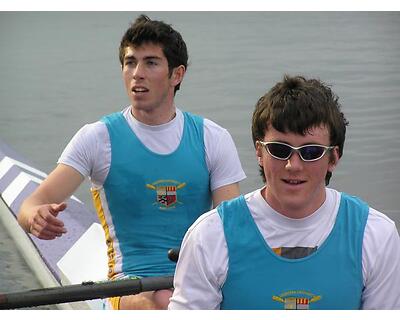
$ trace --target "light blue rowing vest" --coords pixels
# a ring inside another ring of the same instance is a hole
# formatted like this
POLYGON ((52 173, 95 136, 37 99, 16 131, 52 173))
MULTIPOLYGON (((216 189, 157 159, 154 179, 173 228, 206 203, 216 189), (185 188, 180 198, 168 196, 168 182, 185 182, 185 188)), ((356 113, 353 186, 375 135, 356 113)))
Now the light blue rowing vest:
POLYGON ((362 265, 362 242, 369 209, 368 205, 359 199, 342 193, 339 210, 335 224, 330 234, 318 250, 306 257, 298 259, 289 259, 278 256, 273 251, 266 243, 253 219, 243 196, 222 203, 218 208, 218 212, 223 222, 224 232, 228 247, 229 259, 228 275, 225 283, 222 288, 223 300, 220 309, 359 309, 361 305, 361 296, 363 288, 362 265))
POLYGON ((122 260, 122 274, 130 276, 159 276, 174 273, 176 263, 169 261, 167 254, 169 249, 180 247, 184 234, 197 217, 211 208, 211 199, 209 173, 205 159, 205 153, 203 127, 203 118, 184 112, 184 126, 182 138, 178 147, 173 153, 166 155, 156 154, 143 145, 131 129, 122 113, 118 112, 102 118, 107 127, 111 143, 111 165, 109 173, 104 184, 104 188, 115 234, 122 260))

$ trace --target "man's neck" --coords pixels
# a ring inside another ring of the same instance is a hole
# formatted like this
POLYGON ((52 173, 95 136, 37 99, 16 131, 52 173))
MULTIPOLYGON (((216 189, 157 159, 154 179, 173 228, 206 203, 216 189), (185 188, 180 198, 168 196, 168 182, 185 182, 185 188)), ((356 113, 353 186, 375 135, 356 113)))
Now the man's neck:
POLYGON ((172 107, 167 110, 161 111, 163 110, 156 109, 158 110, 139 110, 131 106, 131 111, 130 111, 133 117, 140 122, 145 124, 148 125, 161 125, 170 122, 176 115, 176 109, 174 105, 172 105, 172 107))
POLYGON ((310 202, 307 206, 303 205, 297 206, 287 206, 289 205, 282 206, 283 203, 276 197, 274 195, 270 194, 268 188, 264 187, 261 191, 262 196, 269 206, 280 214, 289 218, 294 219, 302 219, 307 217, 311 215, 319 208, 320 208, 325 201, 326 197, 326 189, 321 189, 321 192, 312 200, 310 202))

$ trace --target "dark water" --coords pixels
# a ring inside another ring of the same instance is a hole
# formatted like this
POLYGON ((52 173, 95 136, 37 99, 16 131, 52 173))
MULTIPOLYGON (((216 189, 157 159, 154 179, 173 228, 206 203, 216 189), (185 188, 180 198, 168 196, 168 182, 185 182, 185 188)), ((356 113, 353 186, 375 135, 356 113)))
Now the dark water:
MULTIPOLYGON (((400 14, 396 12, 201 12, 150 12, 148 16, 169 22, 180 31, 189 49, 190 65, 181 90, 177 95, 177 106, 185 110, 201 114, 221 124, 230 131, 237 145, 241 160, 248 177, 241 187, 244 193, 261 186, 250 135, 250 119, 256 100, 286 73, 317 77, 330 84, 339 97, 345 114, 349 121, 344 155, 332 179, 331 186, 363 198, 373 207, 385 213, 400 225, 400 82, 400 14)), ((4 13, 0 14, 0 137, 46 172, 52 170, 60 153, 72 136, 83 124, 97 120, 104 114, 119 110, 128 103, 122 84, 118 55, 119 41, 128 24, 139 14, 133 12, 59 13, 4 13)), ((24 277, 29 271, 18 262, 7 270, 3 268, 5 259, 1 253, 0 260, 2 279, 20 279, 25 286, 37 285, 24 277)), ((90 204, 87 183, 76 194, 90 204)), ((12 248, 12 244, 0 235, 4 245, 12 248)), ((7 281, 1 280, 0 287, 10 288, 7 281)))

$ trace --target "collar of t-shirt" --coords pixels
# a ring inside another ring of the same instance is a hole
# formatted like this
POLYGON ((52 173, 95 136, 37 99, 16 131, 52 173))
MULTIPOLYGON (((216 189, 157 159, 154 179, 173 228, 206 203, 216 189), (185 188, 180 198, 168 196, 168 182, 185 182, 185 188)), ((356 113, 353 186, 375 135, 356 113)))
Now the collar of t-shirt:
POLYGON ((285 216, 274 210, 265 200, 262 196, 260 189, 248 195, 246 199, 251 213, 258 228, 268 245, 272 248, 285 247, 319 247, 327 237, 332 229, 336 218, 340 196, 338 192, 332 189, 326 188, 326 198, 323 204, 312 214, 306 218, 298 219, 292 219, 285 216))
POLYGON ((134 118, 130 111, 130 107, 126 107, 122 112, 129 125, 140 141, 152 152, 160 154, 169 154, 175 151, 179 145, 183 132, 184 119, 182 111, 177 108, 176 111, 176 116, 170 121, 164 124, 158 125, 147 125, 134 118))

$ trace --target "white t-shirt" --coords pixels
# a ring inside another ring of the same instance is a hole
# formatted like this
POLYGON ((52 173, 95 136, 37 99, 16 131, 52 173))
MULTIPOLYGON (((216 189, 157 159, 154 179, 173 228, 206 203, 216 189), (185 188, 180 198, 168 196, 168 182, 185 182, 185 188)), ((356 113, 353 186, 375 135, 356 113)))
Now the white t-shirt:
MULTIPOLYGON (((174 279, 174 293, 170 301, 169 309, 219 309, 222 298, 221 289, 226 279, 228 267, 228 251, 221 220, 216 209, 200 216, 187 232, 183 241, 174 279)), ((362 297, 362 309, 400 309, 400 239, 394 222, 382 213, 370 208, 363 239, 362 258, 362 270, 364 286, 362 297)), ((261 195, 261 189, 255 191, 245 195, 246 202, 257 225, 266 242, 271 248, 288 247, 319 247, 325 240, 331 231, 335 222, 340 202, 340 192, 326 187, 326 199, 322 206, 310 216, 302 219, 291 219, 280 214, 271 208, 261 195)))
MULTIPOLYGON (((111 145, 107 127, 102 121, 85 125, 76 133, 64 150, 57 162, 68 165, 79 171, 85 177, 89 177, 93 188, 100 189, 103 185, 110 169, 111 157, 111 145)), ((228 131, 210 120, 204 118, 204 137, 206 161, 210 176, 211 192, 223 186, 242 181, 246 176, 242 168, 236 148, 232 138, 228 131)), ((129 125, 143 144, 155 153, 168 154, 176 150, 179 145, 183 133, 184 119, 183 112, 176 108, 176 116, 168 123, 155 126, 146 125, 136 120, 132 115, 128 106, 122 112, 129 125)))

